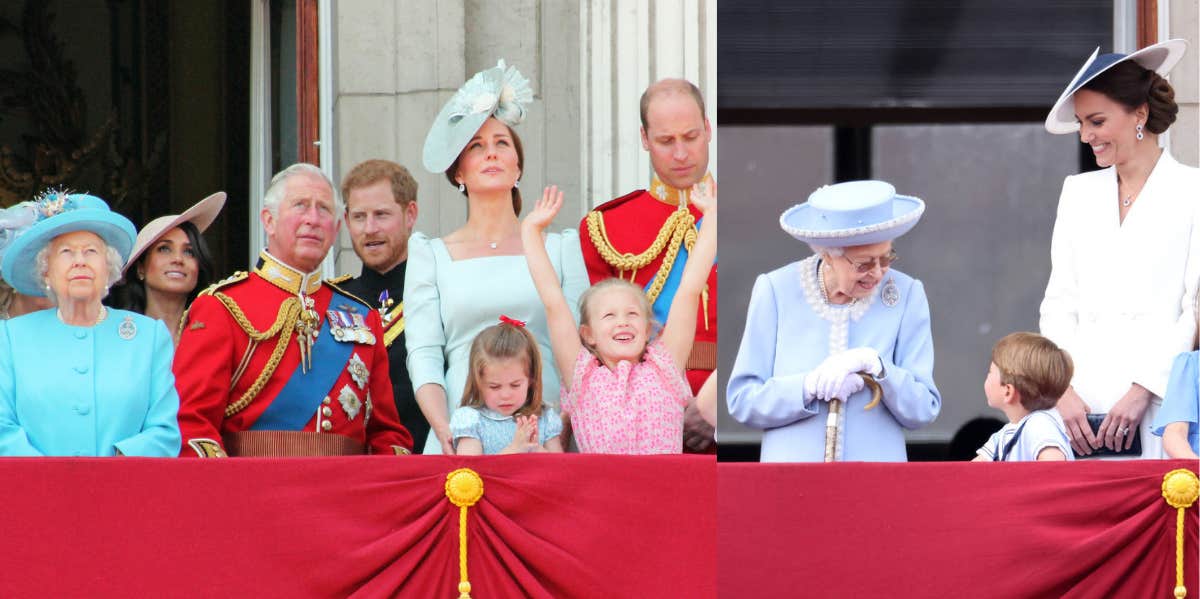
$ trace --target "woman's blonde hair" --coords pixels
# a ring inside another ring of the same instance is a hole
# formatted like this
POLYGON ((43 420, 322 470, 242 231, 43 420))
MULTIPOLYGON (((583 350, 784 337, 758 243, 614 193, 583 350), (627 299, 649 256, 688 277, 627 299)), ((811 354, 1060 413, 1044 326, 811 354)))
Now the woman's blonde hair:
POLYGON ((525 327, 506 322, 502 322, 485 329, 476 336, 472 343, 469 354, 469 372, 460 405, 464 407, 473 407, 480 408, 486 406, 481 394, 482 388, 480 381, 485 367, 490 363, 501 360, 516 359, 524 361, 529 380, 525 402, 513 415, 531 415, 540 416, 543 412, 541 366, 540 354, 537 343, 533 336, 525 327))
MULTIPOLYGON (((610 278, 601 280, 584 291, 579 300, 580 326, 590 326, 590 313, 595 296, 608 289, 624 289, 633 293, 638 299, 642 311, 646 314, 650 325, 651 337, 657 333, 658 324, 654 318, 652 305, 642 288, 631 282, 620 278, 610 278)), ((586 343, 581 334, 580 339, 584 347, 594 354, 594 348, 586 343)))

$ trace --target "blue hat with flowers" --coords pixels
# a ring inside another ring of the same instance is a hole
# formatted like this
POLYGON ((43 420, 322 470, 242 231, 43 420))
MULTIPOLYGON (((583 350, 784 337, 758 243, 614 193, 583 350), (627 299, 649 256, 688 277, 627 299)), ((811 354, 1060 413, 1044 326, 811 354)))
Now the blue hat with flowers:
POLYGON ((926 204, 919 198, 897 194, 893 185, 882 181, 864 180, 824 186, 813 192, 805 203, 796 205, 784 211, 780 217, 780 225, 788 233, 798 240, 818 246, 847 247, 877 243, 894 239, 911 230, 923 213, 926 204))
POLYGON ((515 67, 508 67, 502 58, 496 66, 477 73, 463 85, 443 107, 435 119, 425 139, 423 151, 423 165, 428 171, 436 173, 445 172, 451 165, 488 118, 493 116, 511 127, 524 121, 527 105, 533 100, 533 94, 528 81, 515 67))
POLYGON ((136 229, 128 219, 110 209, 104 200, 88 194, 74 194, 64 191, 47 191, 31 202, 24 202, 0 212, 0 269, 4 278, 20 293, 32 296, 44 296, 44 291, 35 262, 36 254, 58 235, 79 231, 89 231, 101 237, 108 246, 116 249, 123 262, 127 261, 134 243, 136 229))
POLYGON ((1079 130, 1079 125, 1074 114, 1073 94, 1089 82, 1116 64, 1128 60, 1134 61, 1144 68, 1165 76, 1180 61, 1187 49, 1187 42, 1183 39, 1172 39, 1145 47, 1130 54, 1110 53, 1101 55, 1097 47, 1060 96, 1046 118, 1045 127, 1052 134, 1069 134, 1079 130))

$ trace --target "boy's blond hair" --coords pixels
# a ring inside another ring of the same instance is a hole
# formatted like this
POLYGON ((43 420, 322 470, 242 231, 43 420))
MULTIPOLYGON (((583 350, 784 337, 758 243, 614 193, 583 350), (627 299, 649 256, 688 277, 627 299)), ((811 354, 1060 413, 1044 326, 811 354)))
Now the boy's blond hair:
POLYGON ((1027 332, 1016 332, 1005 336, 997 342, 993 349, 991 359, 999 371, 1001 384, 1010 384, 1019 392, 1021 405, 1029 411, 1052 409, 1069 386, 1073 375, 1073 363, 1068 353, 1043 336, 1027 332))

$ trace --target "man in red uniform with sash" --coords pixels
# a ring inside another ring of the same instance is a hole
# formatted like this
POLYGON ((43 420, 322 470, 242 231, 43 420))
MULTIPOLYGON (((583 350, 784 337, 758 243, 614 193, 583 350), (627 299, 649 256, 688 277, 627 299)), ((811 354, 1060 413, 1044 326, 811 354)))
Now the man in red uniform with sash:
MULTIPOLYGON (((692 186, 701 182, 712 183, 712 178, 707 169, 711 129, 700 92, 692 83, 679 79, 665 79, 652 84, 642 95, 640 108, 642 146, 648 151, 655 174, 648 190, 639 190, 601 205, 586 215, 580 225, 582 251, 592 284, 606 278, 619 277, 636 282, 644 288, 653 304, 656 321, 664 323, 691 247, 696 237, 697 221, 703 214, 686 201, 692 186)), ((686 367, 688 380, 695 394, 715 369, 717 353, 717 269, 714 263, 709 276, 707 290, 701 298, 694 345, 686 367)), ((702 419, 693 399, 685 412, 685 446, 692 451, 708 451, 713 441, 713 428, 702 419)))
POLYGON ((269 242, 251 273, 239 273, 203 291, 188 311, 173 366, 180 399, 179 422, 183 440, 181 455, 202 457, 310 455, 409 454, 412 438, 399 422, 393 398, 379 313, 361 300, 320 279, 319 268, 333 242, 339 222, 333 187, 318 167, 298 163, 275 175, 266 193, 260 217, 269 242))

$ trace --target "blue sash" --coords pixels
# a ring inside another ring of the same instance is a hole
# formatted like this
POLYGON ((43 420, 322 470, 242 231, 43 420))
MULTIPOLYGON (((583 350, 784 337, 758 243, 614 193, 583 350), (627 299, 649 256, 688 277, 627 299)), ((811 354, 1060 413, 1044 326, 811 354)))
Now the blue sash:
MULTIPOLYGON (((326 315, 319 334, 312 348, 312 367, 306 374, 298 363, 288 382, 249 430, 267 430, 300 431, 313 417, 321 405, 323 399, 340 376, 348 361, 355 344, 351 342, 337 342, 328 328, 328 319, 326 315)), ((334 292, 330 301, 330 306, 348 303, 353 304, 357 302, 334 292)), ((290 334, 286 331, 279 334, 290 334)))
MULTIPOLYGON (((665 326, 674 297, 682 278, 682 274, 689 255, 685 245, 681 243, 676 259, 666 279, 662 290, 653 305, 654 318, 661 326, 665 326)), ((643 290, 648 291, 653 282, 653 277, 645 286, 643 290)), ((703 219, 696 221, 698 227, 703 219)))

